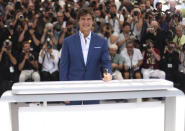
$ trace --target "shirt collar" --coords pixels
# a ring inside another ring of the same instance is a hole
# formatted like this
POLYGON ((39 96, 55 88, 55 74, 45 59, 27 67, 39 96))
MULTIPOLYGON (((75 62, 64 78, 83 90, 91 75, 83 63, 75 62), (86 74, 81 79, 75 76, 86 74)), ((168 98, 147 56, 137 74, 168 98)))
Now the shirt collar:
MULTIPOLYGON (((80 31, 79 30, 80 37, 85 39, 84 34, 80 31)), ((92 39, 91 38, 91 31, 88 36, 85 38, 88 40, 92 39)))

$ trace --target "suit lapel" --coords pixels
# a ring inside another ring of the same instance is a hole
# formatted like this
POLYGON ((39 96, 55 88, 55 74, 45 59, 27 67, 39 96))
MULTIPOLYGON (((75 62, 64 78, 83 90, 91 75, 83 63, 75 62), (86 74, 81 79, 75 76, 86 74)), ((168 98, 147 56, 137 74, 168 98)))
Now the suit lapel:
POLYGON ((91 37, 89 49, 88 54, 86 66, 88 65, 90 61, 93 56, 94 52, 94 43, 95 41, 94 34, 95 33, 91 32, 91 37))
POLYGON ((82 50, 80 37, 79 32, 76 34, 76 40, 78 41, 74 41, 76 44, 76 49, 74 50, 78 51, 78 52, 80 59, 84 66, 85 66, 83 55, 82 50))

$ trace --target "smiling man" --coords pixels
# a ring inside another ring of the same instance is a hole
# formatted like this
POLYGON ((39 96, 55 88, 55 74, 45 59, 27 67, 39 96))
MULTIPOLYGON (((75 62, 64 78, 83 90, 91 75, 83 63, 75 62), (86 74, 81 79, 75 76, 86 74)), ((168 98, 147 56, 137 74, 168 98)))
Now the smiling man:
POLYGON ((103 38, 102 38, 91 31, 92 29, 93 24, 94 20, 93 13, 91 9, 86 7, 79 10, 77 18, 77 19, 80 31, 75 34, 66 38, 63 43, 60 66, 60 80, 63 81, 87 80, 99 80, 103 79, 104 81, 108 81, 112 80, 112 78, 111 63, 107 45, 107 41, 103 38), (103 77, 102 78, 101 71, 107 71, 103 73, 103 77))

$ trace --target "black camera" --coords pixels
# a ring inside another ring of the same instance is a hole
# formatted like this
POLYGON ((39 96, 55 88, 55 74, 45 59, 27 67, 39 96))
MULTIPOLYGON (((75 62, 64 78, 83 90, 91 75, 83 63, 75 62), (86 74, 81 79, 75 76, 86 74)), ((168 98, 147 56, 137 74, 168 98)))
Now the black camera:
POLYGON ((116 16, 116 14, 114 13, 111 14, 111 19, 114 19, 116 16))
POLYGON ((52 47, 51 43, 50 45, 50 40, 52 40, 48 37, 46 41, 47 47, 49 49, 53 48, 52 47))
POLYGON ((23 14, 22 16, 21 14, 19 17, 20 20, 24 18, 23 14))
POLYGON ((51 29, 48 29, 48 32, 51 32, 51 29))
POLYGON ((61 25, 62 24, 58 23, 54 26, 54 28, 57 32, 61 31, 61 25))
POLYGON ((110 35, 109 32, 106 31, 105 33, 105 37, 108 38, 109 38, 110 35))
POLYGON ((106 28, 108 31, 110 29, 109 25, 107 25, 106 28))
POLYGON ((138 11, 134 11, 133 14, 134 16, 138 16, 139 12, 138 11))
POLYGON ((28 30, 32 29, 32 26, 30 25, 28 25, 28 30))
POLYGON ((170 46, 168 46, 168 50, 171 51, 172 51, 173 48, 170 46))
POLYGON ((34 55, 30 53, 29 57, 29 61, 33 61, 34 59, 34 55))
POLYGON ((100 11, 101 10, 103 9, 103 5, 101 3, 99 6, 100 11))
POLYGON ((10 50, 11 48, 10 44, 9 46, 10 41, 11 40, 7 39, 4 41, 4 45, 6 49, 6 50, 10 50))
POLYGON ((90 7, 96 7, 96 3, 97 5, 96 1, 93 1, 90 5, 90 7))
POLYGON ((146 49, 151 49, 151 47, 152 46, 148 45, 147 44, 146 49))

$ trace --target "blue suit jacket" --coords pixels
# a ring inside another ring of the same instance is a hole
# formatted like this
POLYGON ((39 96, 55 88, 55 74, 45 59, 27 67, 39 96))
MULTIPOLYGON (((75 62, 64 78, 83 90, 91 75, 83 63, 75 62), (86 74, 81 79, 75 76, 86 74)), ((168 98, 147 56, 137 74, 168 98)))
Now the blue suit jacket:
POLYGON ((81 46, 81 42, 79 32, 75 34, 64 39, 61 57, 60 66, 60 80, 63 81, 83 80, 100 80, 102 79, 100 66, 104 69, 107 68, 110 74, 111 72, 112 74, 111 68, 111 64, 109 52, 108 53, 107 41, 99 36, 92 32, 91 37, 87 61, 86 65, 85 65, 81 46))

